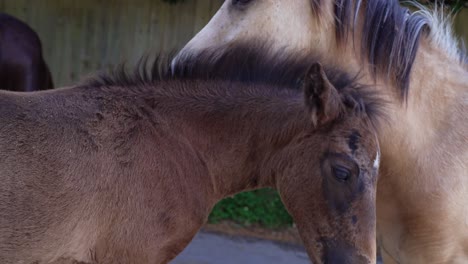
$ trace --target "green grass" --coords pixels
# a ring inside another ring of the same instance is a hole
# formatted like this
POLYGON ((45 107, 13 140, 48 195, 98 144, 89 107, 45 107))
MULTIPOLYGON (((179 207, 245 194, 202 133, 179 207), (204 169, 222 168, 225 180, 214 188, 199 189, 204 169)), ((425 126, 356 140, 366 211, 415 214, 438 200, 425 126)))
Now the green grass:
POLYGON ((248 226, 253 224, 257 224, 263 227, 270 228, 276 228, 287 227, 292 226, 293 220, 284 207, 277 192, 271 189, 261 189, 255 191, 240 193, 231 198, 227 198, 219 202, 214 208, 209 218, 209 223, 216 223, 222 220, 231 220, 243 225, 248 226))

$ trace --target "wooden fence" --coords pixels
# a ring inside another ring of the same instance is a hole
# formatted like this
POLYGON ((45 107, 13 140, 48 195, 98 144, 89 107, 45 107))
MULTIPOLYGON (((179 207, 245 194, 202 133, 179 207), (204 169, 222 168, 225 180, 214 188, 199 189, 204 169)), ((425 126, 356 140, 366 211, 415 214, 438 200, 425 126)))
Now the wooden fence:
POLYGON ((468 8, 466 8, 462 10, 457 16, 454 24, 457 35, 462 39, 467 47, 468 49, 468 8))
POLYGON ((172 5, 158 0, 0 0, 0 11, 9 13, 23 20, 37 31, 43 43, 45 58, 51 69, 56 86, 62 86, 72 84, 87 74, 127 60, 131 63, 146 53, 153 51, 168 50, 183 46, 188 40, 206 24, 222 3, 220 0, 185 0, 183 4, 172 5))
MULTIPOLYGON (((42 39, 46 61, 50 66, 56 85, 61 86, 72 84, 83 76, 100 69, 106 68, 126 60, 131 63, 145 53, 163 50, 169 50, 183 46, 189 39, 205 25, 223 2, 219 0, 186 0, 181 4, 171 5, 158 0, 0 0, 0 11, 9 13, 23 20, 36 30, 42 39)), ((455 26, 459 33, 465 36, 468 45, 468 10, 464 10, 458 17, 455 26)))

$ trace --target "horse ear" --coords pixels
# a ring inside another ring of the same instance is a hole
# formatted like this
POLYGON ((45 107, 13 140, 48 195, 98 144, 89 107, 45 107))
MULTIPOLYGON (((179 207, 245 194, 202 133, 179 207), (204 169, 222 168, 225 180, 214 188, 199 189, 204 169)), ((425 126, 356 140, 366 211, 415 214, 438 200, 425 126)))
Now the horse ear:
POLYGON ((340 113, 342 105, 341 106, 340 96, 335 88, 328 79, 320 63, 315 63, 311 65, 306 74, 303 83, 303 88, 305 99, 305 104, 311 116, 311 120, 314 126, 319 126, 332 121, 338 117, 340 113))

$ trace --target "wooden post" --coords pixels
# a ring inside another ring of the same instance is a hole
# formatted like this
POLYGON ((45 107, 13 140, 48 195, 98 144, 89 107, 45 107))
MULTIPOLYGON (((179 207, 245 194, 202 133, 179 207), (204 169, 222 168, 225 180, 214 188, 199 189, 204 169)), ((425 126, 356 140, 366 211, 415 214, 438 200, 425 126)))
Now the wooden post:
POLYGON ((42 1, 20 0, 0 0, 0 12, 5 12, 22 20, 32 27, 38 34, 42 41, 45 60, 51 69, 56 87, 74 84, 85 76, 98 70, 105 69, 122 62, 134 63, 142 56, 146 54, 154 54, 161 50, 170 51, 181 47, 188 41, 205 25, 218 9, 222 2, 218 0, 186 0, 182 3, 171 5, 158 0, 52 0, 42 1))
POLYGON ((460 36, 462 40, 463 39, 465 44, 467 47, 468 49, 468 8, 464 8, 457 16, 455 20, 455 30, 458 36, 460 36))

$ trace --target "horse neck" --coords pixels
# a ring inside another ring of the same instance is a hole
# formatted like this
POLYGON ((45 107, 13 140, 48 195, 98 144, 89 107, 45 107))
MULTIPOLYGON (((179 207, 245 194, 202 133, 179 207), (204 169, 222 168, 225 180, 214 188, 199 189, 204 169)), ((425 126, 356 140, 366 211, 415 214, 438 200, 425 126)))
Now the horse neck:
MULTIPOLYGON (((361 82, 373 84, 383 99, 389 102, 388 109, 389 122, 382 127, 379 137, 383 160, 389 161, 393 173, 400 174, 421 174, 447 173, 449 167, 459 167, 451 169, 454 171, 466 169, 460 159, 468 159, 465 149, 468 118, 466 114, 468 101, 468 67, 442 49, 438 47, 427 38, 422 38, 416 56, 410 76, 409 88, 407 99, 403 99, 399 89, 384 76, 373 77, 367 64, 362 62, 358 53, 350 45, 341 50, 342 55, 333 62, 344 66, 352 72, 360 69, 362 78, 361 82)), ((412 179, 410 178, 400 177, 399 179, 412 179)))
MULTIPOLYGON (((224 85, 222 89, 215 91, 211 90, 208 96, 200 95, 211 88, 193 90, 195 95, 188 95, 190 103, 184 102, 179 113, 171 110, 171 117, 169 122, 188 140, 206 166, 208 171, 205 180, 209 181, 213 189, 214 200, 218 200, 224 197, 246 190, 275 186, 274 167, 272 160, 278 158, 278 152, 290 142, 299 134, 309 128, 310 124, 300 93, 293 95, 289 92, 283 93, 270 90, 265 91, 256 87, 237 87, 224 85), (202 100, 190 100, 194 97, 203 98, 202 100)), ((168 102, 167 98, 163 101, 168 102)))
MULTIPOLYGON (((408 127, 406 134, 410 144, 422 157, 429 157, 425 159, 427 168, 436 170, 437 163, 451 164, 453 156, 458 157, 466 151, 466 141, 468 117, 466 114, 468 110, 468 73, 465 65, 461 64, 458 60, 451 58, 443 51, 430 45, 427 41, 423 41, 417 54, 411 78, 409 89, 407 110, 399 108, 400 112, 406 111, 405 120, 408 127), (430 158, 431 155, 438 155, 439 158, 430 158)), ((439 169, 446 169, 446 166, 440 166, 439 169)))

